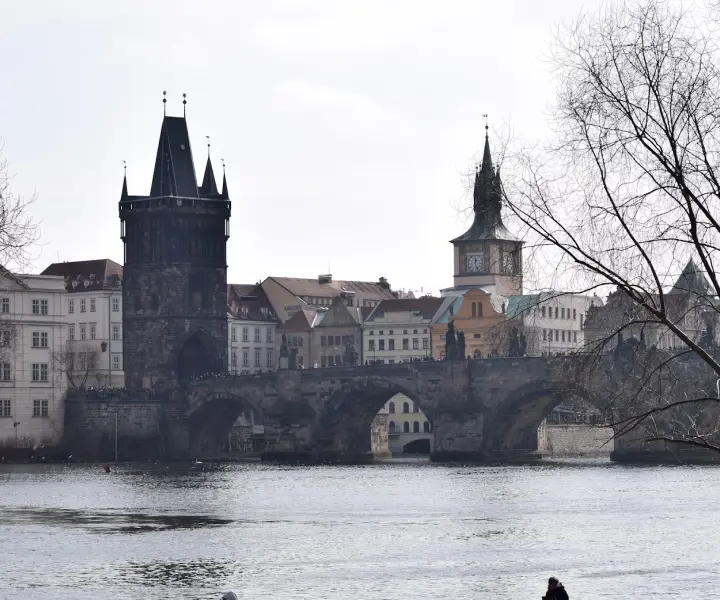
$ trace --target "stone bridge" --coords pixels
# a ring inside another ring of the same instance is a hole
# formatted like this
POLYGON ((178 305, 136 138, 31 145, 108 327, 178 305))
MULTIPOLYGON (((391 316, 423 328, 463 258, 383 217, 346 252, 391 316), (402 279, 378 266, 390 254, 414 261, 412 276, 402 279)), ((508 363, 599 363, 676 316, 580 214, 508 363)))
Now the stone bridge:
MULTIPOLYGON (((155 395, 151 392, 87 393, 67 399, 65 429, 70 451, 89 458, 111 459, 116 435, 120 460, 163 457, 207 457, 216 455, 239 415, 252 413, 256 423, 265 425, 265 436, 276 453, 311 458, 366 456, 370 450, 370 424, 379 409, 396 393, 403 393, 417 403, 432 424, 434 460, 491 460, 527 456, 537 449, 537 428, 552 409, 562 401, 578 395, 605 413, 616 390, 625 386, 630 377, 637 381, 636 372, 623 375, 615 357, 606 357, 607 367, 595 369, 593 377, 580 378, 575 368, 582 357, 497 358, 452 362, 419 362, 353 367, 279 371, 261 375, 241 376, 190 382, 166 395, 155 395)), ((715 390, 715 377, 695 362, 683 366, 682 392, 703 395, 703 388, 715 390)), ((615 442, 615 455, 633 456, 639 441, 632 433, 615 442)))

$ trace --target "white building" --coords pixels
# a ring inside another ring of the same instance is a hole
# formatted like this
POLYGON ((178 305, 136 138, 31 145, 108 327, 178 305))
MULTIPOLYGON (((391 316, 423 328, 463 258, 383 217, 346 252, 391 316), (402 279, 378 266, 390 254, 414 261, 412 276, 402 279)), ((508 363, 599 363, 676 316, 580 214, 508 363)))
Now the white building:
POLYGON ((521 320, 527 345, 526 354, 530 356, 552 355, 580 350, 585 345, 585 319, 588 309, 594 305, 603 305, 600 297, 558 292, 544 292, 539 294, 509 297, 507 307, 508 318, 521 320))
POLYGON ((422 298, 382 300, 373 310, 362 325, 363 337, 362 361, 389 363, 410 362, 414 360, 422 360, 432 356, 431 331, 431 321, 443 302, 443 298, 423 297, 422 298))
POLYGON ((65 301, 66 295, 63 278, 37 275, 14 275, 3 269, 0 273, 0 444, 7 447, 30 447, 41 444, 53 445, 59 442, 63 433, 64 413, 64 395, 67 389, 67 379, 61 369, 56 369, 55 359, 63 354, 66 341, 65 301))
POLYGON ((109 386, 124 387, 123 354, 122 296, 123 266, 108 259, 53 263, 41 274, 63 276, 68 295, 66 311, 68 326, 68 340, 78 367, 83 363, 83 367, 71 383, 71 387, 109 386))
POLYGON ((432 452, 433 441, 432 426, 418 405, 409 398, 403 394, 397 394, 388 400, 373 421, 371 428, 372 453, 381 456, 388 453, 395 455, 400 454, 427 454, 432 452))
POLYGON ((276 330, 279 321, 261 285, 250 285, 228 284, 229 363, 231 373, 255 373, 271 371, 277 369, 275 344, 276 330))

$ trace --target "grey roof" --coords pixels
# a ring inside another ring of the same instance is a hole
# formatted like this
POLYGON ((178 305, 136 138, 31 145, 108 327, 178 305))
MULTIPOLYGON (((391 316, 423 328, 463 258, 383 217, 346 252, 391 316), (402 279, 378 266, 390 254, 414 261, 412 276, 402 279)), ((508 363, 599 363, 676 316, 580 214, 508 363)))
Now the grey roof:
POLYGON ((218 197, 219 195, 210 157, 208 156, 202 184, 198 194, 202 197, 218 197))
POLYGON ((379 282, 368 282, 337 280, 333 280, 326 283, 322 283, 315 279, 280 277, 268 277, 294 295, 301 297, 305 296, 316 297, 335 298, 343 292, 355 292, 374 300, 391 299, 395 297, 391 289, 383 287, 379 282))
POLYGON ((450 241, 453 243, 463 241, 495 240, 521 241, 508 231, 502 221, 501 213, 504 194, 499 171, 493 167, 488 137, 486 133, 482 165, 476 172, 474 184, 473 197, 474 220, 470 228, 460 236, 450 241))
POLYGON ((182 117, 171 117, 165 116, 162 124, 151 188, 150 197, 182 197, 195 198, 199 197, 195 171, 186 119, 182 117))
POLYGON ((690 259, 675 283, 669 294, 692 294, 703 297, 712 296, 710 285, 705 275, 704 270, 697 266, 694 261, 690 259))

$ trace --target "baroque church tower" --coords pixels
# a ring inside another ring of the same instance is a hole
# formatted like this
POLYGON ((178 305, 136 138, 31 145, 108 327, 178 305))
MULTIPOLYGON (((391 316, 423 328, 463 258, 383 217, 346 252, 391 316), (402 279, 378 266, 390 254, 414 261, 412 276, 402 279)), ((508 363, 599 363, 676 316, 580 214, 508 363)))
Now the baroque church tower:
POLYGON ((162 123, 150 193, 146 196, 130 196, 124 179, 119 208, 124 254, 123 308, 124 366, 127 387, 163 389, 195 375, 226 370, 228 344, 226 254, 231 206, 224 171, 222 190, 218 190, 209 154, 202 183, 198 188, 186 119, 165 115, 162 123))
POLYGON ((522 294, 523 279, 522 248, 523 242, 512 235, 503 224, 501 214, 504 194, 499 171, 493 167, 486 125, 485 142, 482 163, 476 170, 473 193, 474 220, 471 226, 465 233, 451 241, 454 246, 454 289, 484 288, 489 292, 505 296, 522 294))

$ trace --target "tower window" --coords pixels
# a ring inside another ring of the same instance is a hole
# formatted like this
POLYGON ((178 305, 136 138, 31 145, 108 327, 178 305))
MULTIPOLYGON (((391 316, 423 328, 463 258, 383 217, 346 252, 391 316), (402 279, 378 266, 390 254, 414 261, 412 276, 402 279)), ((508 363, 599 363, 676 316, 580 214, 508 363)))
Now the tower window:
POLYGON ((190 275, 190 299, 192 308, 202 309, 204 302, 204 294, 203 275, 199 273, 194 273, 190 275))
POLYGON ((158 310, 159 308, 159 297, 156 293, 151 296, 151 306, 152 310, 158 310))

